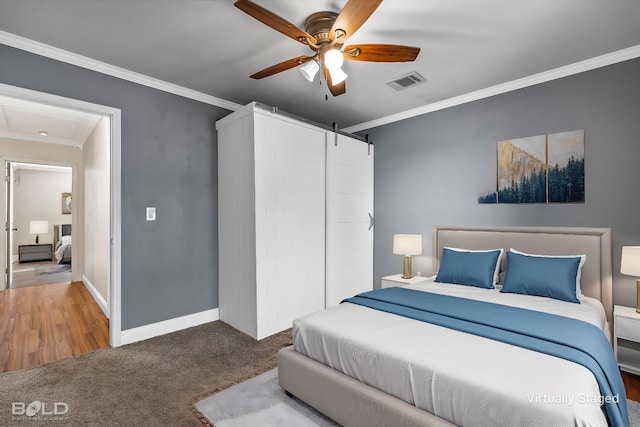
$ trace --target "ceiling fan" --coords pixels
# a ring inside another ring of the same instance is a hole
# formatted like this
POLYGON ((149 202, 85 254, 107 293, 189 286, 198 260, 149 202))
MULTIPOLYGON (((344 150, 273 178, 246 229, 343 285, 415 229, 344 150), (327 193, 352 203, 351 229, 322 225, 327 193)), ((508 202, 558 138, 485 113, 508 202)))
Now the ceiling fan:
POLYGON ((344 59, 350 60, 376 62, 409 62, 415 60, 420 50, 419 48, 401 45, 379 44, 343 45, 373 13, 383 0, 349 0, 339 14, 331 11, 324 11, 313 13, 305 20, 305 32, 276 14, 249 0, 237 0, 234 5, 254 18, 268 26, 297 41, 310 47, 314 54, 295 57, 252 74, 250 78, 259 79, 305 64, 301 69, 301 73, 311 82, 321 67, 329 90, 334 97, 346 93, 345 80, 347 76, 341 68, 344 59))

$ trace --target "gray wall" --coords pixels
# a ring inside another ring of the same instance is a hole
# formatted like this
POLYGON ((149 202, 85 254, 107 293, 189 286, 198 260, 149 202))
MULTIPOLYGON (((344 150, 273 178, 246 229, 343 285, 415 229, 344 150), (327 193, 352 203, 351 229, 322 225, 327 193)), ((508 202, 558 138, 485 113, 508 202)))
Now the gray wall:
POLYGON ((122 328, 127 329, 218 307, 217 266, 217 156, 215 120, 227 115, 229 111, 5 46, 0 44, 0 82, 7 84, 118 108, 122 110, 122 328), (157 206, 157 222, 145 222, 145 206, 157 206))
POLYGON ((392 236, 396 233, 423 233, 423 256, 413 258, 414 272, 421 271, 423 275, 431 274, 431 227, 437 225, 522 225, 611 227, 612 231, 614 282, 614 304, 635 306, 635 279, 619 273, 621 245, 640 245, 640 164, 640 60, 637 59, 382 126, 367 131, 376 146, 375 167, 375 279, 400 272, 402 267, 402 257, 392 254, 392 236), (495 187, 496 173, 496 141, 578 129, 585 130, 585 203, 570 205, 479 205, 476 197, 495 187))

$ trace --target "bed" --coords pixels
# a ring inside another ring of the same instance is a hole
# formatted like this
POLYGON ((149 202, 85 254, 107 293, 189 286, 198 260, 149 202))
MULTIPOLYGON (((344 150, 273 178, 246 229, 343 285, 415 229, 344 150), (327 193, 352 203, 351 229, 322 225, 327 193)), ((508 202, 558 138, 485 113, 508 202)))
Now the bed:
MULTIPOLYGON (((607 418, 601 409, 602 397, 594 374, 585 367, 573 362, 512 345, 350 303, 344 304, 297 319, 293 326, 294 345, 278 353, 279 381, 283 389, 345 426, 400 425, 404 426, 547 425, 607 425, 607 418)), ((454 296, 466 299, 480 299, 492 292, 506 298, 498 304, 528 305, 527 299, 545 301, 543 311, 565 315, 565 305, 571 305, 579 312, 574 315, 588 327, 601 330, 596 332, 610 349, 612 315, 611 232, 605 228, 492 227, 478 228, 438 227, 433 229, 433 273, 437 273, 446 247, 482 250, 515 248, 529 253, 564 256, 586 254, 586 259, 581 269, 579 304, 525 295, 517 295, 473 287, 425 282, 403 292, 436 292, 444 287, 455 288, 454 296)), ((503 281, 507 263, 501 261, 498 272, 503 281)))
POLYGON ((72 242, 71 238, 72 232, 72 228, 71 224, 56 224, 54 227, 54 240, 55 244, 54 249, 54 253, 58 264, 71 264, 72 258, 72 242))

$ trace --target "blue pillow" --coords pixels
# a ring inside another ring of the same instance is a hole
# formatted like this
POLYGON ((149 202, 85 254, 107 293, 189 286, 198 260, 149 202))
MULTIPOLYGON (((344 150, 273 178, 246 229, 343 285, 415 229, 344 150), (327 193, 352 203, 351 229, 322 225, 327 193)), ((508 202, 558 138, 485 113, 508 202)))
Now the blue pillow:
POLYGON ((507 251, 507 265, 505 277, 501 292, 523 294, 547 297, 574 303, 581 303, 576 296, 576 279, 581 261, 581 257, 562 258, 530 256, 507 251))
POLYGON ((444 248, 441 262, 435 282, 459 284, 473 286, 490 289, 494 289, 494 277, 498 261, 502 252, 500 249, 489 251, 460 251, 444 248))

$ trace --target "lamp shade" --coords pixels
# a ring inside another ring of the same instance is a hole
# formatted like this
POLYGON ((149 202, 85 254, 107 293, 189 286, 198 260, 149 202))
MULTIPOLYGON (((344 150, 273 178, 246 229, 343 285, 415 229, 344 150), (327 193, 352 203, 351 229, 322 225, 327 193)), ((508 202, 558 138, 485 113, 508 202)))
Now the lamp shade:
POLYGON ((299 69, 301 73, 309 82, 313 82, 315 76, 319 69, 319 65, 318 64, 315 60, 311 60, 305 64, 299 69))
POLYGON ((622 249, 621 264, 620 271, 622 274, 640 277, 640 246, 623 246, 622 249))
POLYGON ((328 71, 331 77, 331 84, 336 85, 343 82, 347 77, 347 75, 340 67, 332 69, 328 69, 328 71))
POLYGON ((325 52, 324 57, 324 62, 326 66, 329 70, 338 69, 342 66, 344 59, 342 52, 337 49, 330 49, 325 52))
POLYGON ((29 226, 29 233, 32 234, 47 234, 49 229, 49 226, 48 221, 30 221, 29 226))
POLYGON ((393 253, 399 255, 418 255, 422 253, 422 235, 418 234, 395 234, 393 242, 393 253))

